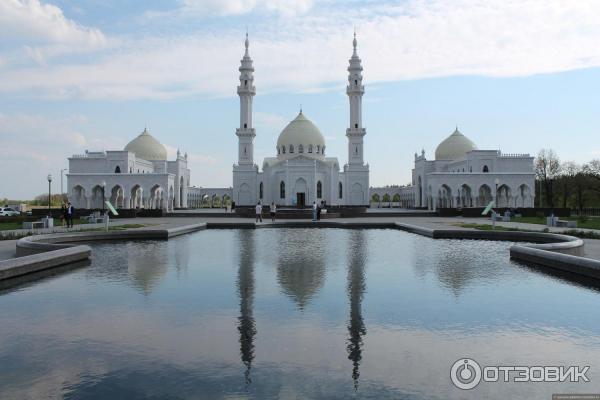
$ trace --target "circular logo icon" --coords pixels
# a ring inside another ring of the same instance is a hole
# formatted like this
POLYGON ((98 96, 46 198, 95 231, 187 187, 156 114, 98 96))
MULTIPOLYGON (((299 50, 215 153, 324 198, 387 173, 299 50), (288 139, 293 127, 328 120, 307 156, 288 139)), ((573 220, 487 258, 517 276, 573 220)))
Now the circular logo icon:
POLYGON ((452 383, 458 388, 464 390, 469 390, 475 388, 479 383, 481 381, 482 373, 480 365, 474 360, 468 358, 464 358, 456 361, 453 365, 450 372, 452 383))

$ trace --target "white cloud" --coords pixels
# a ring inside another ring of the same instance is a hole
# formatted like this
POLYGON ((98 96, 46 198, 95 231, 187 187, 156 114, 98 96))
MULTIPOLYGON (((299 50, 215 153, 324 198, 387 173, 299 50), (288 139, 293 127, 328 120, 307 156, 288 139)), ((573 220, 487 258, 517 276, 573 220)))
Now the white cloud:
POLYGON ((38 0, 2 0, 0 4, 0 39, 8 41, 19 40, 27 40, 35 43, 79 45, 96 47, 105 44, 106 39, 100 30, 82 26, 73 21, 66 18, 59 7, 49 4, 43 4, 38 0))
POLYGON ((260 12, 275 13, 285 17, 292 17, 303 14, 309 11, 313 4, 313 0, 180 0, 181 4, 179 8, 169 11, 149 11, 144 14, 146 18, 153 19, 165 17, 188 18, 202 16, 231 16, 242 15, 257 11, 260 12))
MULTIPOLYGON (((87 118, 82 115, 73 115, 66 117, 49 118, 44 116, 33 114, 0 114, 0 137, 9 143, 9 146, 0 146, 0 158, 3 168, 11 173, 3 175, 0 197, 5 197, 26 199, 47 190, 47 183, 44 179, 49 172, 59 177, 61 168, 67 167, 67 158, 72 154, 81 154, 87 148, 100 150, 105 149, 122 148, 124 144, 121 138, 98 134, 90 129, 87 118)), ((60 179, 56 179, 54 190, 59 190, 60 179)))
POLYGON ((282 116, 278 114, 263 112, 254 112, 253 118, 254 126, 258 129, 262 129, 260 128, 271 130, 281 130, 290 122, 289 119, 282 116))
MULTIPOLYGON (((341 88, 344 84, 348 59, 351 53, 352 25, 358 25, 360 55, 363 59, 366 84, 398 80, 469 74, 492 76, 522 76, 600 66, 600 2, 593 0, 566 2, 562 0, 434 0, 430 1, 412 0, 394 4, 354 2, 352 8, 333 1, 320 8, 308 1, 299 3, 281 0, 189 0, 181 6, 229 15, 246 13, 259 8, 287 15, 283 18, 269 18, 268 23, 251 30, 251 54, 255 61, 257 90, 262 94, 274 91, 314 92, 341 88), (295 13, 285 11, 288 7, 299 7, 295 13)), ((118 44, 114 49, 95 58, 41 66, 5 67, 0 84, 0 92, 19 92, 37 96, 62 98, 123 99, 151 98, 168 99, 194 95, 217 96, 234 96, 240 58, 243 51, 243 28, 234 30, 219 27, 215 31, 140 37, 132 35, 115 39, 118 44)), ((30 50, 30 57, 44 59, 45 54, 30 50)), ((83 33, 90 31, 75 25, 83 33)))

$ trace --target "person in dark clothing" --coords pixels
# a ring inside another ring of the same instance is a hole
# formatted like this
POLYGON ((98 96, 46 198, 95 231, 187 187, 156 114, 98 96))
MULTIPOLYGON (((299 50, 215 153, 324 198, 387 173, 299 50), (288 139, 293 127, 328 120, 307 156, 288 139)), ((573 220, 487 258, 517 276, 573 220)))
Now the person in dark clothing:
POLYGON ((61 223, 62 227, 64 227, 67 221, 67 208, 65 204, 63 203, 61 207, 61 223))
POLYGON ((68 228, 72 228, 73 226, 74 208, 70 202, 69 202, 66 209, 66 213, 67 225, 68 228))
POLYGON ((317 220, 320 220, 321 218, 322 202, 317 206, 317 220))

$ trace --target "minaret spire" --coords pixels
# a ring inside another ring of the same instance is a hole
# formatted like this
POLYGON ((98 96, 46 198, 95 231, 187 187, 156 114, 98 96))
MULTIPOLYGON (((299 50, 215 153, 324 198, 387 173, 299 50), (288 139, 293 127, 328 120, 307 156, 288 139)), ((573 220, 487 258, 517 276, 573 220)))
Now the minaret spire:
POLYGON ((255 131, 252 125, 252 108, 253 98, 255 94, 254 80, 253 71, 254 73, 253 61, 249 54, 249 42, 248 33, 246 30, 245 43, 245 52, 239 68, 240 74, 239 81, 241 82, 237 88, 237 92, 240 98, 240 127, 235 131, 239 139, 238 160, 238 164, 248 164, 253 165, 253 140, 255 136, 255 131))
POLYGON ((349 98, 350 114, 350 125, 346 134, 349 140, 349 145, 348 164, 363 165, 363 138, 366 132, 362 125, 362 97, 364 93, 364 87, 362 83, 363 76, 362 75, 363 68, 359 57, 357 53, 357 46, 356 31, 354 31, 353 46, 353 53, 349 61, 347 94, 349 98))

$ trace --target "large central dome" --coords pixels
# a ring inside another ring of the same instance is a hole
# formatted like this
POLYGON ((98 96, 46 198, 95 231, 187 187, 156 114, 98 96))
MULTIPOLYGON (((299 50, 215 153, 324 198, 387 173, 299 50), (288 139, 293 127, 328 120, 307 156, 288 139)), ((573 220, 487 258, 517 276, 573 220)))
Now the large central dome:
POLYGON ((140 158, 149 161, 163 161, 167 159, 167 149, 145 129, 141 134, 126 145, 124 150, 135 153, 137 158, 140 158))
POLYGON ((478 149, 476 146, 471 140, 466 137, 457 129, 448 137, 437 146, 435 153, 435 160, 455 160, 465 158, 467 152, 478 149))
POLYGON ((277 147, 278 159, 289 159, 301 155, 312 158, 323 159, 325 152, 325 141, 323 136, 315 124, 305 117, 301 110, 296 118, 285 127, 279 136, 277 143, 277 147))

